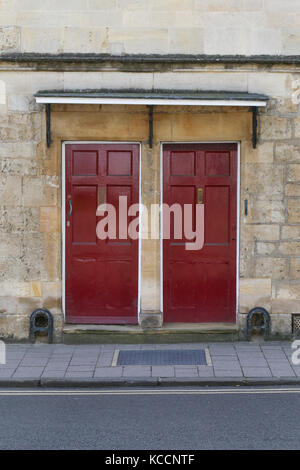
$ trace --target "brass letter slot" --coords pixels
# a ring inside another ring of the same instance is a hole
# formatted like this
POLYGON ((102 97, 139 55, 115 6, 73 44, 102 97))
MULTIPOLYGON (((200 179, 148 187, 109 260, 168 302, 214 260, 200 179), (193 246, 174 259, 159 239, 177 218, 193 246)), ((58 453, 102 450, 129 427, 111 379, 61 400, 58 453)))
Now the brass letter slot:
POLYGON ((203 188, 198 188, 198 204, 203 204, 203 188))

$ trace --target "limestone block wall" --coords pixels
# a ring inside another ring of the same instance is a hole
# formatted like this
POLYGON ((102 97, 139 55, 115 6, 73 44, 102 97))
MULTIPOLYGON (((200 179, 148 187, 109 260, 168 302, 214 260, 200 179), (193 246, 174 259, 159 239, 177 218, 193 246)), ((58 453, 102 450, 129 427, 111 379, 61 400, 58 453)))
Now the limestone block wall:
MULTIPOLYGON (((267 308, 272 316, 273 333, 288 334, 291 330, 291 313, 300 313, 300 118, 298 102, 300 71, 296 68, 278 67, 269 70, 251 66, 228 68, 207 66, 191 71, 182 71, 127 73, 118 71, 80 72, 52 72, 9 70, 0 71, 0 307, 0 337, 28 338, 28 317, 34 309, 42 306, 51 310, 55 317, 56 334, 57 340, 62 329, 61 216, 61 145, 64 140, 107 140, 142 142, 142 201, 147 205, 160 200, 160 142, 165 141, 237 141, 241 143, 240 271, 238 309, 238 320, 243 331, 246 314, 251 307, 259 305, 267 308), (152 151, 148 146, 148 113, 146 107, 78 105, 53 106, 52 119, 52 146, 47 150, 45 142, 45 116, 43 107, 34 103, 33 94, 40 89, 55 88, 91 88, 104 86, 109 83, 113 87, 145 87, 208 89, 233 89, 265 93, 271 97, 268 107, 259 113, 259 145, 254 151, 251 144, 251 114, 247 108, 167 107, 154 107, 154 143, 152 151), (248 216, 244 214, 244 199, 248 200, 248 216)), ((160 313, 160 249, 158 240, 144 240, 142 244, 142 265, 141 306, 143 312, 160 313)))
MULTIPOLYGON (((33 310, 44 305, 55 313, 61 312, 61 277, 60 262, 61 230, 58 215, 60 200, 58 176, 56 170, 49 165, 44 149, 42 126, 44 121, 42 112, 13 113, 0 116, 0 152, 1 158, 0 203, 0 305, 0 332, 6 336, 28 337, 28 317, 33 310)), ((56 328, 60 320, 56 316, 56 328)))
POLYGON ((63 0, 1 0, 0 5, 0 52, 11 52, 66 53, 70 52, 124 54, 164 54, 168 53, 201 54, 243 54, 247 55, 260 54, 298 54, 300 41, 300 4, 298 0, 63 0))
MULTIPOLYGON (((248 199, 249 215, 245 217, 242 206, 241 209, 240 289, 239 310, 241 314, 245 313, 252 307, 259 305, 265 307, 272 315, 272 329, 274 334, 291 331, 291 314, 300 313, 300 237, 300 198, 300 142, 298 105, 288 100, 271 100, 266 110, 261 111, 259 120, 260 136, 258 149, 249 151, 242 144, 241 185, 241 201, 248 199)), ((240 315, 241 327, 245 328, 245 315, 240 315)))

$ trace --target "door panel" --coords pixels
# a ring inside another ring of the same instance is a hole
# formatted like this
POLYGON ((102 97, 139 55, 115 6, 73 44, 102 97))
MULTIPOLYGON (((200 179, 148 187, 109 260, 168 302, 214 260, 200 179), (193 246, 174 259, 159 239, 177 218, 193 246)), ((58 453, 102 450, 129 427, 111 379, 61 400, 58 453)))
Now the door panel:
POLYGON ((93 185, 89 186, 79 186, 73 185, 72 198, 68 199, 72 204, 72 244, 81 243, 92 243, 96 244, 96 220, 95 215, 97 207, 97 186, 93 185))
POLYGON ((71 323, 137 323, 138 293, 138 241, 119 237, 119 196, 127 196, 127 205, 139 202, 139 146, 135 144, 68 144, 66 148, 66 257, 66 320, 71 323), (96 235, 96 227, 101 218, 95 215, 98 205, 106 202, 111 204, 116 208, 117 237, 100 240, 96 235))
POLYGON ((230 206, 230 188, 227 186, 205 186, 205 244, 229 244, 230 226, 229 228, 230 206))
MULTIPOLYGON (((195 231, 195 209, 197 203, 204 202, 204 247, 200 250, 186 250, 184 232, 181 239, 174 239, 173 218, 171 214, 171 238, 163 240, 163 275, 164 321, 169 322, 235 322, 236 290, 236 234, 237 174, 237 146, 233 144, 168 144, 163 147, 163 202, 171 206, 177 202, 183 209, 184 204, 193 204, 192 213, 192 226, 195 231)), ((164 224, 169 219, 164 210, 164 224)))

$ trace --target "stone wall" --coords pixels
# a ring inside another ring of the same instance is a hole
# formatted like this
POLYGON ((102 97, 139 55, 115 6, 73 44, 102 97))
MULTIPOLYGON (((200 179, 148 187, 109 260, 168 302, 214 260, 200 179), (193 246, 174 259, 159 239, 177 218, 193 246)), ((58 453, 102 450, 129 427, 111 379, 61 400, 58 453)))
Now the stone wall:
POLYGON ((287 54, 298 54, 300 42, 300 4, 298 0, 62 0, 0 0, 0 52, 29 52, 52 53, 73 52, 123 54, 133 54, 137 53, 150 54, 182 53, 187 54, 287 54))
MULTIPOLYGON (((300 118, 298 102, 299 70, 282 67, 268 70, 256 66, 229 68, 206 66, 190 72, 142 73, 127 73, 115 71, 90 73, 14 71, 2 70, 0 76, 3 97, 0 106, 0 163, 1 167, 0 192, 0 336, 27 339, 29 314, 37 307, 49 308, 55 316, 56 336, 58 340, 62 325, 61 242, 61 145, 63 140, 114 140, 142 142, 142 200, 147 205, 160 200, 160 141, 241 141, 240 281, 239 298, 239 320, 243 331, 246 314, 251 307, 261 305, 271 312, 273 333, 288 334, 291 330, 291 313, 300 313, 300 118), (152 151, 148 146, 148 116, 146 107, 106 106, 85 105, 53 106, 52 119, 52 146, 47 150, 45 143, 45 117, 43 107, 34 103, 33 94, 41 88, 89 88, 108 83, 117 88, 124 86, 147 87, 159 82, 160 87, 218 89, 222 83, 226 89, 262 92, 272 96, 268 107, 259 113, 259 145, 254 151, 251 144, 251 114, 247 108, 155 107, 154 122, 154 145, 152 151), (248 217, 244 213, 244 199, 248 200, 248 217)), ((142 264, 141 308, 144 313, 160 313, 160 253, 158 241, 143 241, 142 264)))
POLYGON ((21 113, 11 112, 0 116, 0 164, 1 170, 0 193, 0 332, 7 338, 13 336, 19 339, 28 337, 28 317, 36 307, 47 306, 55 315, 57 329, 62 320, 56 314, 61 312, 61 280, 60 259, 61 233, 59 219, 57 219, 60 196, 59 190, 60 184, 55 169, 51 168, 45 154, 42 131, 44 119, 42 112, 21 113))
MULTIPOLYGON (((291 314, 300 312, 300 201, 300 134, 297 129, 299 125, 299 107, 291 100, 279 100, 271 99, 267 109, 260 112, 259 124, 260 134, 258 150, 249 152, 242 146, 241 182, 242 186, 241 246, 240 287, 239 313, 246 313, 252 306, 262 306, 272 313, 272 326, 273 334, 291 332, 291 314), (243 202, 248 199, 249 213, 246 218, 243 214, 243 202)), ((240 315, 241 325, 245 328, 245 315, 240 315)))

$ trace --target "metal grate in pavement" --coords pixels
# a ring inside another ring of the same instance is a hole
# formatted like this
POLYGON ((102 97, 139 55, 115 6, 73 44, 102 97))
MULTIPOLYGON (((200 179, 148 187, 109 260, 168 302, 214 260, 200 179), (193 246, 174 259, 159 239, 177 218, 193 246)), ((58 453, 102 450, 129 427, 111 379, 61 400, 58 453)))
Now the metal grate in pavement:
POLYGON ((205 349, 196 349, 194 350, 119 350, 118 356, 115 365, 165 365, 208 365, 207 357, 207 353, 205 349))
POLYGON ((300 332, 300 314, 292 314, 292 329, 293 333, 295 333, 299 334, 300 332))

